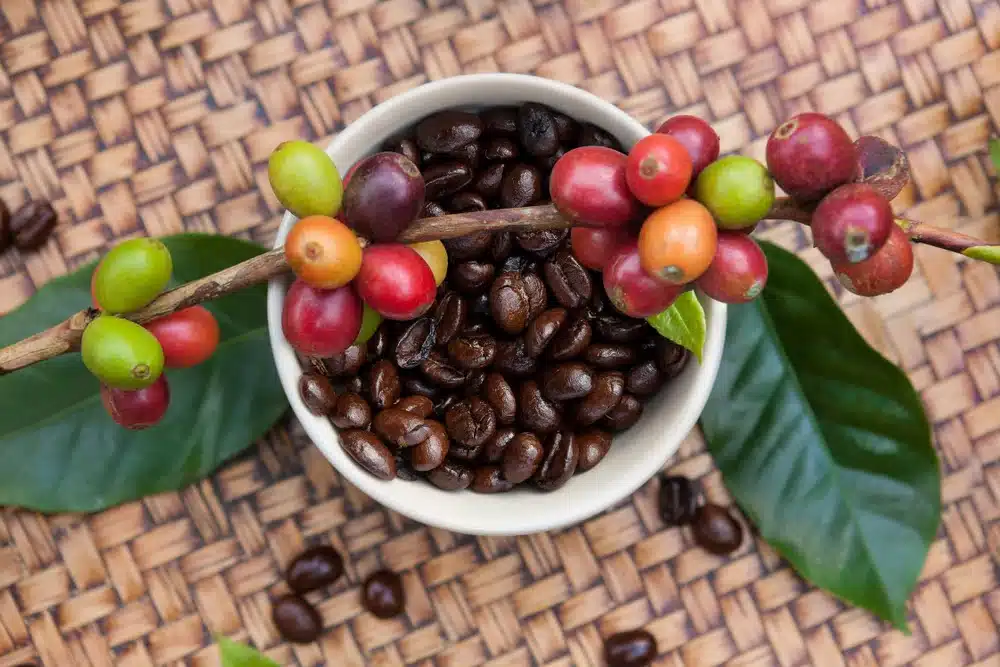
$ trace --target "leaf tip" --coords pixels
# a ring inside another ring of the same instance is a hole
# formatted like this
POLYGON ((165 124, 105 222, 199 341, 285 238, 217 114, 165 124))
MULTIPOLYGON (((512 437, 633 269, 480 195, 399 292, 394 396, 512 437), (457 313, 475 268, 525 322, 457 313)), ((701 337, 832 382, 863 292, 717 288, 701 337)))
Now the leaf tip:
POLYGON ((980 245, 968 248, 962 251, 962 255, 974 259, 986 262, 995 265, 1000 265, 1000 246, 988 245, 980 245))
POLYGON ((692 291, 686 291, 680 295, 670 307, 660 313, 647 318, 647 322, 663 337, 676 343, 689 350, 695 357, 700 365, 703 360, 703 354, 707 328, 704 309, 696 294, 692 291))

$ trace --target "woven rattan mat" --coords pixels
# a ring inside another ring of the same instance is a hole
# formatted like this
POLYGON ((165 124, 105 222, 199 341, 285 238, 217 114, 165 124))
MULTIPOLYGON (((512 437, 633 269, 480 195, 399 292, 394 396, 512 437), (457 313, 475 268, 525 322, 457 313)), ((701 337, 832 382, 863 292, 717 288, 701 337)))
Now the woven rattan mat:
MULTIPOLYGON (((918 273, 904 289, 875 301, 843 300, 846 311, 870 341, 907 371, 927 402, 944 468, 945 517, 912 605, 909 637, 805 584, 764 545, 749 542, 730 559, 708 556, 679 529, 665 530, 656 515, 652 484, 601 517, 562 532, 519 539, 476 539, 424 527, 384 510, 341 480, 294 424, 278 429, 248 455, 197 486, 90 516, 45 517, 12 509, 0 512, 0 667, 30 662, 59 667, 216 664, 210 633, 225 633, 265 648, 282 665, 600 665, 602 635, 643 625, 658 637, 660 666, 1000 667, 1000 281, 994 268, 920 246, 918 273), (320 643, 297 649, 281 643, 269 620, 269 595, 280 588, 281 566, 308 541, 329 540, 349 556, 349 576, 320 607, 329 630, 320 643), (358 607, 357 581, 380 564, 405 572, 410 602, 404 619, 379 622, 358 607)), ((788 115, 809 108, 834 115, 854 133, 879 133, 908 150, 915 181, 896 201, 914 217, 1000 241, 995 175, 983 154, 987 139, 1000 125, 1000 0, 638 0, 624 5, 608 0, 386 0, 1 0, 0 5, 0 194, 13 208, 29 196, 53 199, 62 219, 54 239, 37 255, 0 258, 0 313, 15 306, 46 280, 93 259, 115 237, 211 230, 270 242, 279 214, 266 185, 266 156, 285 137, 327 138, 380 101, 430 79, 483 70, 529 72, 578 84, 653 125, 678 109, 712 119, 726 151, 744 150, 760 158, 765 136, 788 115)), ((702 478, 711 498, 726 501, 725 490, 696 434, 673 461, 678 470, 702 478)), ((799 230, 781 225, 766 234, 787 247, 805 249, 799 230)), ((822 273, 815 251, 802 252, 822 273)))

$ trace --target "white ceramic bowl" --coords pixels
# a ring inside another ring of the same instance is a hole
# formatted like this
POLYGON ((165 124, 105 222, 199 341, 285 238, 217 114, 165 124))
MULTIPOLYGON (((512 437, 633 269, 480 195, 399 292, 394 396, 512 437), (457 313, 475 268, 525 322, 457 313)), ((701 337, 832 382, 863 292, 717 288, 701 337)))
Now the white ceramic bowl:
MULTIPOLYGON (((490 496, 469 491, 445 492, 424 481, 380 481, 362 470, 341 448, 336 430, 327 419, 315 416, 306 409, 296 389, 303 369, 281 330, 281 311, 289 279, 272 281, 268 295, 268 319, 274 357, 281 381, 294 411, 314 443, 344 477, 381 504, 422 523, 467 534, 486 535, 520 535, 560 528, 581 522, 629 496, 663 467, 695 424, 711 390, 721 357, 725 330, 725 306, 700 295, 707 317, 707 340, 701 365, 692 359, 683 373, 646 404, 642 418, 631 429, 614 437, 613 445, 603 461, 591 471, 574 477, 558 491, 543 493, 527 488, 490 496)), ((646 128, 618 108, 576 87, 542 78, 512 74, 477 74, 450 78, 420 86, 380 104, 349 125, 326 149, 342 172, 363 157, 379 150, 384 141, 402 132, 433 112, 451 108, 472 109, 532 101, 545 104, 578 120, 593 123, 614 135, 627 148, 649 133, 646 128)), ((281 245, 296 218, 286 213, 277 235, 276 246, 281 245)))

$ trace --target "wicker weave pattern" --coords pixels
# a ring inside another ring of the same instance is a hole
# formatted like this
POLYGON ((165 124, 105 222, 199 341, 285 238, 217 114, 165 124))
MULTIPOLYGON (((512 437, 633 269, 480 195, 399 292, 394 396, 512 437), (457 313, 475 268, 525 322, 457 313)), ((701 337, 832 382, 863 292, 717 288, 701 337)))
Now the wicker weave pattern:
MULTIPOLYGON (((715 558, 691 546, 690 535, 659 523, 652 485, 599 518, 563 532, 518 539, 476 539, 423 527, 384 510, 341 480, 294 424, 276 431, 247 456, 195 487, 82 518, 0 510, 0 667, 32 661, 51 666, 215 665, 211 632, 253 642, 287 665, 600 666, 602 635, 644 624, 659 639, 661 667, 898 667, 1000 667, 1000 282, 993 268, 920 247, 918 274, 904 289, 873 301, 839 297, 850 317, 873 344, 907 370, 928 405, 944 467, 945 518, 911 608, 912 636, 907 637, 807 586, 764 545, 749 542, 730 559, 715 558), (348 577, 319 605, 329 630, 319 644, 294 648, 280 642, 269 620, 269 597, 283 590, 280 570, 305 544, 329 540, 349 557, 348 577), (381 564, 404 572, 409 598, 406 619, 379 622, 359 609, 358 580, 381 564)), ((279 211, 266 183, 266 157, 284 139, 304 136, 321 143, 377 103, 422 82, 465 72, 526 71, 580 85, 652 125, 677 110, 711 118, 727 150, 762 157, 765 136, 788 115, 810 108, 834 115, 854 134, 878 133, 908 150, 914 182, 894 203, 914 216, 1000 242, 996 175, 983 154, 987 139, 1000 125, 1000 0, 451 0, 274 0, 4 0, 0 6, 0 196, 14 208, 30 196, 52 198, 63 220, 53 241, 36 255, 0 258, 0 312, 11 309, 47 280, 94 258, 113 238, 196 229, 271 241, 279 211)), ((711 499, 726 501, 726 494, 702 442, 693 433, 675 461, 675 469, 701 479, 711 499)), ((805 249, 808 241, 799 227, 780 223, 765 235, 789 248, 805 249)), ((814 250, 802 250, 821 275, 831 277, 814 250)))

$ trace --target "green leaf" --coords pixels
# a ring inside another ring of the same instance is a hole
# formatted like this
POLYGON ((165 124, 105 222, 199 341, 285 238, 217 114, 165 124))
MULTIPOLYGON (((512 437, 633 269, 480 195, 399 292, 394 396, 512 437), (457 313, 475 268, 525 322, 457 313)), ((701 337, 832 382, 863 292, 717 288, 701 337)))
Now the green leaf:
POLYGON ((964 256, 996 265, 1000 265, 1000 246, 988 245, 981 245, 968 248, 961 252, 964 256))
POLYGON ((648 318, 648 322, 664 337, 690 350, 701 363, 706 334, 706 322, 705 313, 701 303, 693 291, 686 291, 680 295, 674 303, 666 310, 648 318))
POLYGON ((1000 138, 992 138, 989 142, 989 151, 992 162, 997 173, 1000 174, 1000 138))
POLYGON ((808 580, 848 602, 870 611, 906 630, 905 602, 913 590, 939 525, 941 510, 941 477, 927 419, 918 396, 904 374, 863 340, 807 265, 789 252, 762 242, 769 265, 769 282, 762 296, 753 303, 729 308, 726 344, 722 364, 700 424, 728 489, 764 538, 808 580))
MULTIPOLYGON (((98 381, 86 371, 78 354, 64 355, 0 377, 0 406, 17 407, 0 411, 0 505, 21 506, 45 512, 95 511, 158 492, 179 489, 204 477, 263 435, 288 408, 274 367, 266 326, 266 287, 261 285, 207 304, 220 323, 220 346, 210 360, 195 368, 166 371, 172 399, 164 421, 144 431, 130 431, 117 426, 105 412, 100 402, 98 381)), ((0 319, 0 346, 7 345, 61 321, 74 312, 90 305, 91 265, 47 283, 27 303, 0 319)), ((174 285, 198 278, 262 253, 260 246, 232 238, 204 235, 183 235, 164 238, 174 260, 174 285)))
POLYGON ((217 636, 222 667, 279 667, 277 663, 262 654, 252 647, 236 642, 224 636, 217 636))

